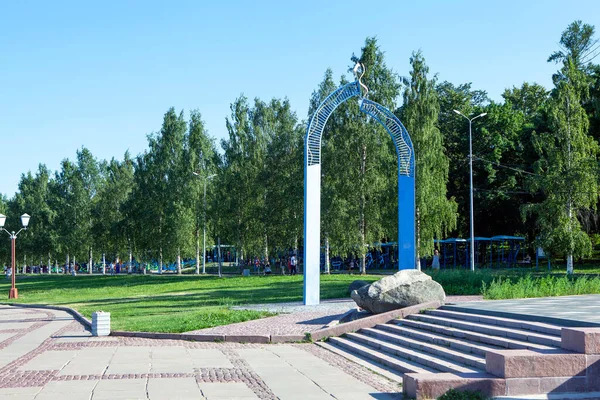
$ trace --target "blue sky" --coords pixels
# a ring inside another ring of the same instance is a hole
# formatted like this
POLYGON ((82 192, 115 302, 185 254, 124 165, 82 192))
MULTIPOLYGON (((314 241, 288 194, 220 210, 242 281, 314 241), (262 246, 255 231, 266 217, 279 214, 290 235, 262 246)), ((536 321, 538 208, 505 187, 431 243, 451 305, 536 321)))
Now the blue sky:
POLYGON ((225 118, 229 113, 229 104, 242 93, 251 98, 288 97, 301 120, 306 118, 309 96, 322 79, 325 69, 331 66, 336 76, 346 73, 352 53, 359 53, 366 37, 375 35, 386 54, 388 65, 401 75, 408 75, 411 51, 422 49, 432 72, 456 84, 472 82, 474 88, 486 90, 492 99, 499 100, 503 89, 529 81, 549 86, 556 66, 545 61, 557 47, 561 32, 576 18, 600 28, 600 1, 587 1, 415 1, 237 1, 107 1, 103 2, 61 1, 4 1, 0 2, 0 192, 13 197, 21 174, 43 163, 55 171, 63 158, 74 158, 76 149, 86 146, 100 159, 120 158, 127 149, 135 156, 146 148, 146 134, 159 130, 163 114, 173 105, 178 110, 200 109, 210 134, 219 140, 226 135, 225 118))

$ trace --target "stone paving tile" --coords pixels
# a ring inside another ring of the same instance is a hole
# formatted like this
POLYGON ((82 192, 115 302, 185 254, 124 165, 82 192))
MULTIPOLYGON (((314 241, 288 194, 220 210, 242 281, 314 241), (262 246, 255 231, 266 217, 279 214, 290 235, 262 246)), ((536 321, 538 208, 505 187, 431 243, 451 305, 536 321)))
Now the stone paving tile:
POLYGON ((150 400, 182 399, 197 399, 202 398, 202 393, 194 377, 187 378, 148 378, 147 389, 148 396, 150 400))
POLYGON ((147 379, 122 379, 120 380, 116 379, 114 380, 102 380, 98 382, 93 392, 92 400, 101 399, 111 400, 114 399, 147 399, 146 391, 147 379))
POLYGON ((199 385, 202 393, 207 400, 253 400, 258 398, 245 384, 241 383, 203 383, 199 385))
MULTIPOLYGON (((108 366, 117 348, 107 347, 109 348, 83 348, 77 352, 77 354, 65 367, 60 370, 59 375, 100 375, 104 373, 108 366)), ((57 353, 62 352, 69 352, 68 351, 56 351, 57 353)))
POLYGON ((41 354, 31 360, 19 368, 21 370, 60 370, 79 353, 74 349, 73 351, 48 351, 41 354))
POLYGON ((233 366, 223 352, 218 349, 187 349, 188 354, 192 361, 194 368, 233 368, 233 366))

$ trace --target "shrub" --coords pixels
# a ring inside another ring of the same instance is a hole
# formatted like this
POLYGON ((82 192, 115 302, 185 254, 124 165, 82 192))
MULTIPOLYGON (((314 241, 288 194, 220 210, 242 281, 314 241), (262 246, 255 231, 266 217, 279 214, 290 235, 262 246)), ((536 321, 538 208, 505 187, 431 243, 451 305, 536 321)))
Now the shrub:
POLYGON ((450 390, 440 397, 439 396, 438 400, 485 400, 486 398, 481 392, 469 391, 458 391, 454 389, 450 389, 450 390))
POLYGON ((508 278, 499 278, 493 279, 489 285, 484 285, 482 292, 485 299, 504 299, 525 298, 593 294, 600 293, 600 277, 595 277, 581 276, 577 277, 571 276, 551 276, 535 277, 528 275, 515 280, 508 278))

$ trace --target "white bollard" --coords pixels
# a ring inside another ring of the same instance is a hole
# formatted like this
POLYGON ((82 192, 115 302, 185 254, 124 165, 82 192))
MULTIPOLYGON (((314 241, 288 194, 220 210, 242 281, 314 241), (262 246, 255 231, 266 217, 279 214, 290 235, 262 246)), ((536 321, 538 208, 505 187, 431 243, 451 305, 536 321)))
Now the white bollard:
POLYGON ((92 314, 92 336, 110 336, 110 312, 97 311, 92 314))

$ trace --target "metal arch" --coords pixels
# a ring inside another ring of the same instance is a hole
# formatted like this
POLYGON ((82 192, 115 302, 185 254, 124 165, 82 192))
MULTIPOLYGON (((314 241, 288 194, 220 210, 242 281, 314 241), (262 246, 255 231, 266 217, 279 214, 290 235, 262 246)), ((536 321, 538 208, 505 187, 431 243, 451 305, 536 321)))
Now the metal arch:
POLYGON ((384 126, 392 138, 394 142, 398 157, 398 164, 399 174, 405 176, 414 177, 415 171, 415 164, 413 144, 406 129, 394 114, 388 109, 373 101, 366 99, 362 99, 360 103, 360 110, 378 121, 383 126, 384 126))
MULTIPOLYGON (((360 96, 360 110, 378 121, 388 132, 392 138, 397 152, 398 165, 398 269, 416 269, 415 180, 415 159, 413 145, 407 130, 391 111, 377 103, 366 99, 361 94, 362 84, 355 68, 356 80, 339 88, 328 96, 318 107, 308 124, 305 140, 304 199, 304 287, 304 305, 314 305, 320 303, 320 274, 321 176, 321 140, 323 131, 329 117, 340 104, 354 96, 360 96)), ((369 90, 365 87, 365 93, 369 90)))
POLYGON ((324 128, 330 116, 338 106, 350 98, 361 94, 360 83, 356 81, 345 85, 332 92, 319 106, 311 118, 308 125, 306 136, 306 148, 307 166, 318 164, 321 162, 321 139, 324 128))

